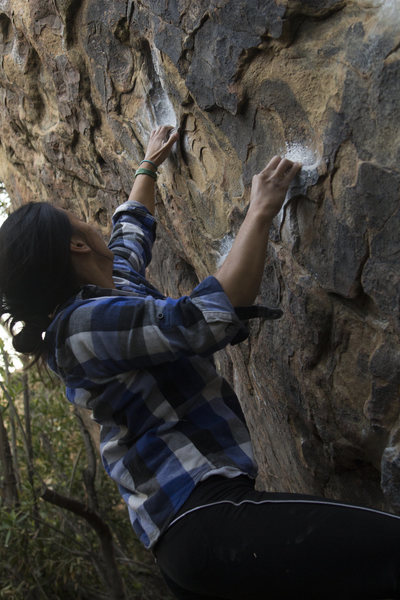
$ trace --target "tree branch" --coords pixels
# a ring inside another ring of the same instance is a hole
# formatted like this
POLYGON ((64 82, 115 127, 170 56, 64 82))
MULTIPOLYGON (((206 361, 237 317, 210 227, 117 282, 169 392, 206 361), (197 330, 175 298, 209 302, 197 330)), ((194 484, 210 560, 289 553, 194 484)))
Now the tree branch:
POLYGON ((14 473, 12 457, 7 431, 4 424, 2 414, 0 411, 0 461, 3 465, 4 479, 4 485, 1 491, 4 503, 8 506, 14 506, 18 504, 19 500, 16 478, 14 473))
POLYGON ((95 453, 90 435, 80 414, 76 406, 74 408, 74 414, 78 422, 85 446, 87 461, 87 466, 83 473, 84 481, 88 496, 89 505, 92 510, 98 511, 98 502, 95 484, 95 480, 97 468, 96 454, 95 453))
POLYGON ((126 597, 121 577, 119 573, 115 558, 112 534, 109 527, 97 513, 78 500, 60 494, 55 491, 45 487, 41 495, 43 500, 67 510, 85 519, 90 526, 95 530, 99 538, 101 546, 104 562, 104 573, 106 582, 110 589, 113 600, 126 600, 126 597))

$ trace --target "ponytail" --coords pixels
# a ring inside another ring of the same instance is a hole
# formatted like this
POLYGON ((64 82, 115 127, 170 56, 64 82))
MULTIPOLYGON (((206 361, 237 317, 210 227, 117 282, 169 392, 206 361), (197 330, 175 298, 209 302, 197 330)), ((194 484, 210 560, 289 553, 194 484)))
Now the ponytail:
POLYGON ((44 330, 45 331, 52 320, 48 317, 33 317, 27 321, 21 330, 17 334, 13 334, 14 327, 11 327, 11 332, 13 336, 13 346, 16 351, 23 354, 35 355, 36 356, 42 354, 43 337, 44 330))

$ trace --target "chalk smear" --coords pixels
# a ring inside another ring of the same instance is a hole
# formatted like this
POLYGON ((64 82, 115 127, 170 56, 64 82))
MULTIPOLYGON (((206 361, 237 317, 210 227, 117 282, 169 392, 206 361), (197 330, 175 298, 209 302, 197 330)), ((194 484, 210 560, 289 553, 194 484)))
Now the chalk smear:
POLYGON ((295 162, 300 162, 302 166, 301 170, 290 186, 287 194, 285 204, 293 197, 297 195, 306 195, 308 187, 315 184, 317 181, 319 176, 318 171, 321 161, 321 159, 319 155, 312 147, 299 142, 286 142, 286 152, 281 154, 286 158, 295 162))
POLYGON ((165 74, 161 62, 161 57, 160 52, 153 47, 151 51, 152 57, 153 65, 159 79, 160 88, 159 93, 154 93, 152 97, 152 109, 154 120, 153 126, 170 125, 176 128, 177 124, 177 117, 171 101, 166 91, 165 74))
POLYGON ((292 182, 289 188, 283 205, 276 218, 279 229, 288 225, 287 219, 285 219, 286 213, 286 207, 292 198, 298 196, 305 196, 309 187, 313 185, 317 182, 319 177, 318 168, 321 162, 320 156, 311 146, 304 143, 293 141, 295 142, 286 142, 286 148, 280 155, 292 161, 301 163, 302 167, 299 173, 292 182))
POLYGON ((221 239, 218 253, 217 266, 218 268, 222 265, 230 251, 232 247, 234 241, 234 237, 232 234, 228 233, 221 239))
POLYGON ((400 0, 359 0, 358 4, 360 8, 368 10, 375 9, 378 20, 394 26, 398 24, 400 20, 400 0))
POLYGON ((400 11, 400 0, 383 0, 379 7, 378 16, 379 20, 383 21, 388 24, 397 25, 400 20, 399 10, 400 11))
POLYGON ((286 149, 285 153, 282 153, 284 157, 294 162, 301 162, 303 169, 310 170, 318 166, 319 162, 319 158, 315 152, 311 148, 304 145, 298 142, 293 142, 289 143, 286 143, 286 149))

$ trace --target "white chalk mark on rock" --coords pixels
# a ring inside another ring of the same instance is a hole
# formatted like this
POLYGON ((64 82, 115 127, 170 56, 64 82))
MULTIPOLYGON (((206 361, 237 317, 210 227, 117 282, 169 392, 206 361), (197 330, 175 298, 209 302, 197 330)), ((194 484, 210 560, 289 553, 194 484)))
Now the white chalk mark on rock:
POLYGON ((312 149, 297 142, 290 143, 286 143, 286 151, 283 156, 288 159, 294 162, 298 162, 302 163, 303 167, 308 170, 317 166, 319 162, 319 160, 316 154, 312 149))
POLYGON ((321 162, 320 156, 312 147, 300 142, 286 142, 286 149, 280 155, 294 162, 298 162, 302 164, 301 170, 291 184, 288 191, 283 205, 276 218, 279 231, 285 224, 286 207, 292 198, 297 196, 306 195, 308 188, 316 183, 319 177, 318 168, 321 162))
POLYGON ((161 64, 161 57, 160 52, 153 47, 151 53, 155 70, 159 79, 160 87, 159 93, 152 96, 152 103, 154 122, 154 127, 164 125, 171 125, 176 128, 177 124, 177 117, 172 103, 166 90, 165 77, 164 69, 161 64))
POLYGON ((221 239, 220 244, 218 255, 217 264, 217 268, 218 268, 222 265, 230 251, 232 247, 234 241, 234 237, 232 234, 228 233, 221 239))

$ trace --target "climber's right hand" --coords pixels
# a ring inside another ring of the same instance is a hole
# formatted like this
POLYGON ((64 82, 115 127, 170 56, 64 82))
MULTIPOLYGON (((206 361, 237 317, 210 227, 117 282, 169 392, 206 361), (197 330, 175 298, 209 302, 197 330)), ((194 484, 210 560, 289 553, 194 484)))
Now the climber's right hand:
POLYGON ((293 162, 285 158, 278 156, 274 156, 264 169, 258 174, 253 177, 250 199, 250 205, 249 209, 253 212, 258 212, 260 217, 268 220, 272 220, 280 210, 283 204, 290 184, 301 168, 301 164, 293 162))

